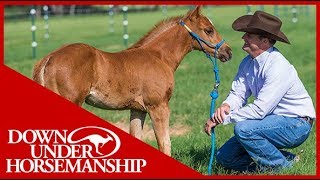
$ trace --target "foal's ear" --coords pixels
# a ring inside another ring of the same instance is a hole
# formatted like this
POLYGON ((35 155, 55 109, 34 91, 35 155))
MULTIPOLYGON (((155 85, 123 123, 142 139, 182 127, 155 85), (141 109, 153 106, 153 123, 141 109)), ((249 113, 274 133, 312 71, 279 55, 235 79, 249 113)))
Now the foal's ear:
POLYGON ((198 5, 200 6, 197 6, 194 10, 190 12, 189 17, 190 20, 193 21, 197 19, 199 16, 200 18, 201 12, 201 7, 203 6, 198 5))

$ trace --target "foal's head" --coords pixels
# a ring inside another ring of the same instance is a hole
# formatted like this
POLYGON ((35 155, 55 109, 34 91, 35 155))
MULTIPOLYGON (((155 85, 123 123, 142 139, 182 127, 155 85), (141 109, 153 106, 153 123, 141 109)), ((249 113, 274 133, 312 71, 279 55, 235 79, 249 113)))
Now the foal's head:
MULTIPOLYGON (((213 55, 215 54, 215 48, 212 45, 213 45, 215 45, 219 43, 223 40, 211 21, 206 16, 202 15, 200 11, 201 7, 199 6, 194 10, 189 12, 183 19, 185 23, 190 29, 190 30, 199 35, 199 37, 208 42, 212 44, 207 45, 204 43, 202 43, 202 46, 206 52, 208 52, 213 55)), ((232 52, 230 46, 225 42, 224 42, 216 54, 217 58, 221 60, 220 61, 224 62, 230 60, 232 56, 232 52)), ((196 40, 192 40, 192 46, 193 48, 198 50, 202 50, 199 44, 196 40)))

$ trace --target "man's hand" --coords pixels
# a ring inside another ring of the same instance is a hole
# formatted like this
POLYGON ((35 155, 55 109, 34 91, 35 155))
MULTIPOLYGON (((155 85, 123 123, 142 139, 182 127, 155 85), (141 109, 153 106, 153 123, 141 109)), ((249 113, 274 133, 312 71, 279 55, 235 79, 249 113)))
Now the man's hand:
POLYGON ((210 118, 210 120, 209 118, 204 126, 204 130, 210 137, 211 133, 211 129, 218 125, 218 123, 216 122, 214 122, 214 120, 210 118))
POLYGON ((218 108, 217 108, 212 118, 215 121, 213 122, 217 122, 219 124, 223 123, 224 118, 225 120, 225 115, 229 114, 230 112, 230 106, 227 104, 223 104, 218 108))
POLYGON ((211 133, 211 129, 218 125, 219 124, 223 123, 223 121, 225 117, 226 114, 229 114, 230 110, 230 106, 227 104, 223 104, 218 108, 217 108, 214 114, 211 118, 207 120, 206 124, 204 126, 204 130, 210 137, 211 133))

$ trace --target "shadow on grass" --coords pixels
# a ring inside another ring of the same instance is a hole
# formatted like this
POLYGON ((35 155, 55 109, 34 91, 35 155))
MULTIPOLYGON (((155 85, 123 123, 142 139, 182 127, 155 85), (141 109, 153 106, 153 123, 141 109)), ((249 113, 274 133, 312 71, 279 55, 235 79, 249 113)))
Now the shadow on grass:
MULTIPOLYGON (((201 173, 204 175, 208 175, 209 162, 211 153, 211 147, 207 146, 206 146, 202 148, 196 148, 192 146, 191 146, 189 150, 175 154, 172 155, 179 158, 175 158, 182 162, 181 159, 188 159, 188 166, 201 173)), ((285 171, 281 173, 279 171, 275 171, 271 169, 270 170, 262 171, 258 169, 255 171, 245 171, 241 172, 225 168, 219 164, 216 163, 216 160, 214 155, 214 161, 212 167, 212 171, 211 175, 225 175, 229 176, 242 175, 250 175, 248 176, 257 175, 276 175, 291 174, 289 173, 285 173, 285 171)), ((217 149, 215 149, 215 154, 217 151, 217 149)))

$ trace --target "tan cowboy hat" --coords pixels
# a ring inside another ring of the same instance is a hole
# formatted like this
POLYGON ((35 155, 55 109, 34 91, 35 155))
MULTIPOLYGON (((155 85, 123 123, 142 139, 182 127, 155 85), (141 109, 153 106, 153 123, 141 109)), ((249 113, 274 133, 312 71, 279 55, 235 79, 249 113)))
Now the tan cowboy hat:
POLYGON ((268 38, 286 43, 290 44, 289 40, 288 39, 285 35, 280 29, 282 24, 281 20, 275 16, 272 15, 262 11, 257 11, 252 15, 245 15, 240 17, 233 22, 232 27, 234 30, 238 31, 251 33, 256 34, 260 34, 268 38))

